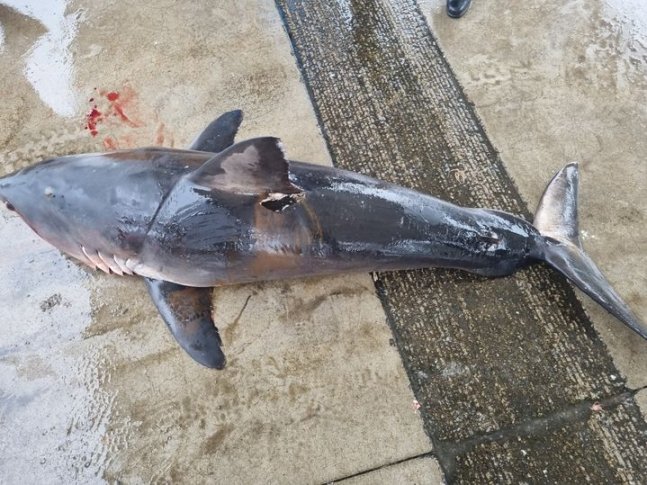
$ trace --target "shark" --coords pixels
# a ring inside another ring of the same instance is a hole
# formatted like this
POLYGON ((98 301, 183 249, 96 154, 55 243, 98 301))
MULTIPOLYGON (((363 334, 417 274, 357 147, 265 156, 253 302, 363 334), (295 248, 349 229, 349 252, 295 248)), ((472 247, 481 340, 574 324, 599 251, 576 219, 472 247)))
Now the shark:
POLYGON ((487 277, 503 277, 531 264, 545 262, 638 334, 647 339, 647 327, 617 293, 581 246, 577 212, 579 175, 577 163, 569 163, 556 174, 545 189, 532 222, 512 214, 485 208, 466 208, 428 195, 354 172, 287 159, 279 138, 263 137, 234 142, 243 117, 241 110, 232 110, 213 120, 186 150, 154 147, 65 156, 45 160, 0 178, 0 199, 10 211, 14 211, 40 236, 69 257, 108 274, 142 277, 162 318, 181 347, 197 362, 212 369, 224 369, 226 362, 222 341, 213 319, 212 289, 218 286, 343 273, 399 270, 429 267, 456 268, 487 277))

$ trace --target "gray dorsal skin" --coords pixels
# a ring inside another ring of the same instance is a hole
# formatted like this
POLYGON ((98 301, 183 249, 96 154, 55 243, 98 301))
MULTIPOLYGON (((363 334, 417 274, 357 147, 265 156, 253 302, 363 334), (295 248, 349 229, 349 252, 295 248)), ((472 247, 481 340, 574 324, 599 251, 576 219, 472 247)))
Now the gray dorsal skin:
MULTIPOLYGON (((144 278, 151 298, 170 331, 181 347, 197 362, 209 368, 220 369, 224 368, 226 360, 221 348, 222 343, 212 315, 212 288, 189 287, 166 281, 144 278)), ((208 126, 191 145, 191 149, 200 151, 217 153, 223 151, 233 144, 235 136, 242 120, 242 111, 234 110, 223 114, 212 122, 208 126)))
POLYGON ((233 144, 235 136, 242 121, 243 115, 242 110, 233 110, 225 113, 210 123, 191 144, 189 148, 193 150, 217 153, 224 150, 233 144))
POLYGON ((377 271, 433 267, 456 268, 487 276, 504 276, 530 264, 545 261, 645 339, 647 328, 620 298, 582 248, 577 233, 577 165, 569 164, 552 179, 542 198, 533 224, 513 215, 488 209, 463 208, 418 192, 344 170, 286 160, 278 140, 270 137, 248 140, 229 147, 241 117, 235 114, 226 114, 211 125, 192 148, 223 149, 218 154, 202 151, 153 148, 55 158, 0 179, 0 199, 13 209, 42 237, 65 253, 106 272, 138 275, 147 279, 150 294, 176 340, 196 360, 207 367, 220 368, 225 364, 220 339, 211 315, 211 288, 215 286, 354 271, 377 271))

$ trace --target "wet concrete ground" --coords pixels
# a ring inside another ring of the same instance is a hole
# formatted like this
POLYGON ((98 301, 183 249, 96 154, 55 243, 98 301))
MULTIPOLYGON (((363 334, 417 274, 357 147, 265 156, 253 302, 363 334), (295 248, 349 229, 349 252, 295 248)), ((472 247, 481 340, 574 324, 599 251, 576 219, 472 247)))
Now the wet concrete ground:
MULTIPOLYGON (((367 274, 215 290, 216 316, 230 360, 228 369, 218 373, 197 367, 173 342, 138 280, 94 274, 70 262, 31 233, 12 213, 0 212, 0 300, 3 304, 0 341, 0 475, 3 482, 123 482, 318 483, 350 477, 349 483, 439 483, 442 469, 450 481, 640 481, 647 471, 644 448, 646 427, 633 396, 645 383, 645 343, 584 300, 596 332, 568 286, 549 271, 534 269, 495 283, 453 272, 424 271, 379 276, 378 297, 367 274), (591 411, 594 400, 601 400, 602 411, 591 411)), ((39 9, 40 2, 0 2, 1 47, 0 160, 3 174, 49 155, 154 144, 184 147, 209 120, 228 109, 240 107, 247 113, 240 138, 264 134, 281 136, 292 158, 324 163, 336 162, 458 201, 528 213, 555 169, 574 158, 582 159, 582 227, 586 247, 640 316, 646 317, 645 229, 644 112, 645 11, 623 11, 620 3, 548 1, 509 8, 476 0, 472 11, 458 22, 445 19, 441 2, 363 1, 315 3, 278 1, 293 44, 274 5, 258 1, 131 4, 60 1, 39 9), (477 117, 437 53, 428 22, 477 117)))

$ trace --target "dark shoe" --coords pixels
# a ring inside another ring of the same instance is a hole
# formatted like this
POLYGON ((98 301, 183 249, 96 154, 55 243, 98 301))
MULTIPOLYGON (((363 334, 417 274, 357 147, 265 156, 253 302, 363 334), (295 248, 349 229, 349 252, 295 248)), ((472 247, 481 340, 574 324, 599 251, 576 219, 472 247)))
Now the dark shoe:
POLYGON ((453 18, 458 18, 464 15, 468 9, 470 5, 472 0, 447 0, 447 15, 453 18))

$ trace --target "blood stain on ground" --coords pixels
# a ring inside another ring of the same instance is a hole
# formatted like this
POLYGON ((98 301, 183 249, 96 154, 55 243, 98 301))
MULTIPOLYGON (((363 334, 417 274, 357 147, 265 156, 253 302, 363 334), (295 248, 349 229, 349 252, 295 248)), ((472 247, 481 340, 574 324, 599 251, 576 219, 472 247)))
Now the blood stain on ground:
POLYGON ((121 88, 108 90, 95 87, 91 96, 88 100, 88 111, 85 117, 85 128, 94 138, 101 133, 104 150, 113 150, 137 147, 151 142, 158 146, 174 146, 174 136, 158 118, 157 114, 142 110, 138 100, 137 92, 127 84, 121 88), (155 129, 151 133, 152 123, 156 125, 155 129))
POLYGON ((112 116, 116 116, 130 127, 136 127, 141 126, 142 123, 134 121, 124 112, 126 108, 130 107, 136 96, 132 88, 125 86, 120 94, 118 91, 102 92, 101 93, 109 103, 109 109, 112 116))
POLYGON ((107 91, 94 88, 96 94, 88 100, 91 105, 90 110, 86 115, 86 123, 85 127, 94 138, 99 132, 99 125, 103 123, 110 124, 115 129, 114 123, 111 120, 117 120, 133 128, 141 127, 143 123, 137 121, 130 115, 126 114, 126 110, 132 111, 136 111, 136 93, 130 86, 124 86, 121 92, 117 91, 107 91), (97 106, 101 104, 101 109, 97 106))
POLYGON ((164 123, 159 123, 156 131, 155 144, 155 145, 159 146, 163 146, 165 138, 164 131, 165 127, 164 123))
POLYGON ((96 106, 93 106, 89 113, 86 116, 86 125, 85 129, 89 130, 91 135, 94 137, 98 134, 97 124, 102 121, 102 113, 98 110, 96 106))
POLYGON ((115 150, 119 148, 119 145, 117 141, 114 137, 110 136, 106 136, 103 141, 104 147, 105 149, 110 150, 115 150))

